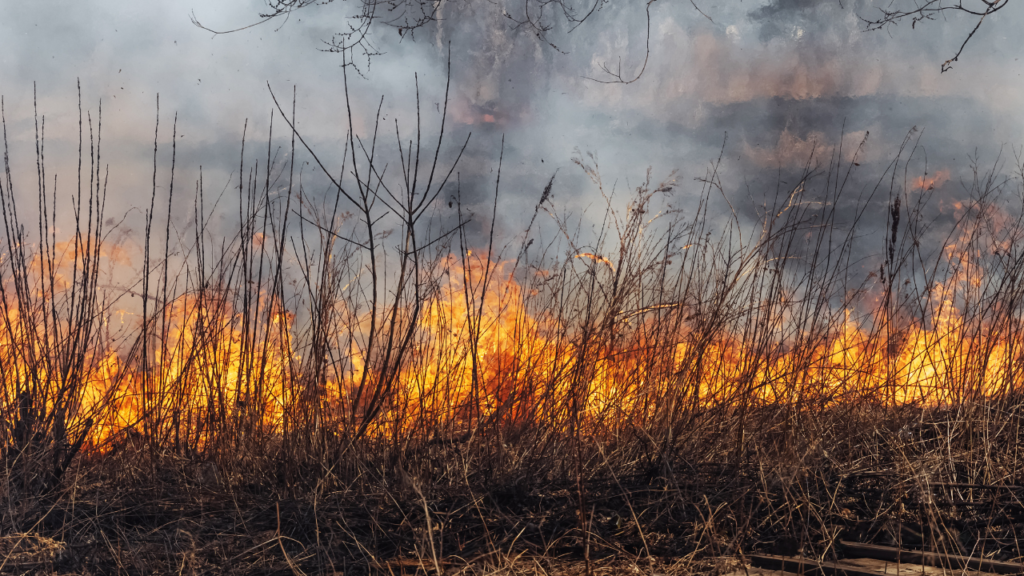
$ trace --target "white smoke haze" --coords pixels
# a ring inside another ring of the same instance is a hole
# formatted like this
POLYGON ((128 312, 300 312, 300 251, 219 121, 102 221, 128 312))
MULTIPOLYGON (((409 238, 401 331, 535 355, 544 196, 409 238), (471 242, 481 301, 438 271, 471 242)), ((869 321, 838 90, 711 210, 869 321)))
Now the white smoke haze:
MULTIPOLYGON (((372 138, 374 112, 383 96, 381 147, 394 153, 395 120, 408 139, 416 123, 414 78, 418 77, 425 141, 435 139, 444 95, 449 45, 452 55, 446 150, 451 153, 473 133, 459 169, 463 197, 486 228, 502 137, 505 143, 498 227, 511 233, 522 228, 549 177, 557 172, 554 199, 571 211, 604 206, 604 201, 572 160, 577 151, 596 154, 607 188, 623 191, 640 183, 650 166, 655 180, 676 172, 681 194, 721 152, 725 191, 758 204, 758 195, 774 191, 781 175, 803 169, 813 150, 825 162, 840 143, 846 163, 868 133, 857 173, 867 182, 878 177, 912 127, 923 131, 929 166, 963 174, 970 154, 993 161, 1001 149, 1021 144, 1021 64, 1012 37, 1022 18, 1014 7, 987 22, 950 73, 940 74, 940 63, 953 54, 965 35, 964 21, 956 19, 867 33, 859 17, 872 15, 872 2, 817 2, 790 0, 732 3, 653 3, 649 36, 643 9, 626 3, 607 3, 576 31, 553 30, 547 43, 504 17, 495 3, 460 0, 441 4, 441 21, 407 36, 382 26, 373 41, 382 53, 348 75, 356 135, 372 138), (631 84, 607 83, 606 67, 632 79, 647 58, 643 74, 631 84)), ((103 103, 104 164, 110 163, 110 215, 147 209, 152 182, 152 149, 157 93, 160 97, 159 188, 168 184, 172 120, 177 113, 177 182, 189 196, 202 167, 205 188, 214 196, 237 185, 240 145, 246 120, 247 161, 264 160, 273 101, 268 85, 287 109, 294 93, 299 129, 332 171, 339 171, 347 121, 340 55, 323 51, 325 39, 346 26, 347 4, 338 2, 297 11, 288 18, 218 36, 192 25, 190 14, 212 29, 233 29, 255 22, 267 6, 259 0, 215 4, 107 0, 91 4, 38 2, 12 4, 0 26, 5 44, 0 66, 9 141, 26 206, 35 202, 33 87, 35 82, 40 115, 46 115, 47 162, 60 174, 58 188, 70 191, 77 144, 77 81, 81 81, 83 106, 96 117, 99 100, 103 103)), ((330 191, 311 164, 302 168, 308 190, 330 191)), ((191 216, 184 205, 173 218, 184 226, 191 216)), ((284 136, 287 127, 276 113, 275 132, 284 136)), ((234 205, 223 199, 225 227, 234 205)))

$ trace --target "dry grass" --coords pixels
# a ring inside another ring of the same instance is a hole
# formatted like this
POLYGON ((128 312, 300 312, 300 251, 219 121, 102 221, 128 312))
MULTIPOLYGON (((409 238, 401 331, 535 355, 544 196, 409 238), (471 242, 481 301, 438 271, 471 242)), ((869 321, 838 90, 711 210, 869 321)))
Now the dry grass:
MULTIPOLYGON (((6 569, 47 573, 625 573, 670 574, 729 571, 748 550, 833 557, 841 538, 1019 559, 1024 522, 1020 457, 1024 213, 1019 180, 977 172, 953 217, 937 214, 910 174, 912 150, 902 150, 876 186, 854 197, 846 182, 852 167, 833 159, 757 207, 755 217, 715 212, 725 195, 714 163, 694 193, 648 179, 619 211, 592 158, 578 161, 609 205, 595 234, 585 233, 550 200, 554 178, 542 192, 526 232, 506 245, 491 231, 471 237, 454 169, 467 143, 449 149, 441 129, 435 150, 420 149, 420 127, 397 159, 382 160, 377 142, 350 137, 340 172, 307 148, 335 185, 329 201, 310 196, 298 183, 293 164, 275 165, 270 142, 265 163, 239 167, 237 234, 210 240, 201 179, 196 185, 192 239, 172 241, 170 216, 159 228, 155 137, 153 197, 145 216, 143 277, 119 295, 99 288, 105 253, 105 170, 100 163, 99 123, 86 116, 72 238, 57 239, 54 191, 47 186, 43 140, 39 139, 38 237, 29 238, 18 215, 9 162, 2 197, 5 237, 0 298, 0 445, 3 449, 0 553, 6 569), (111 301, 129 294, 142 321, 127 335, 110 332, 111 301), (879 237, 871 260, 861 238, 866 229, 879 237)), ((301 134, 288 129, 291 163, 304 145, 301 134)), ((177 203, 171 163, 167 201, 177 203)))

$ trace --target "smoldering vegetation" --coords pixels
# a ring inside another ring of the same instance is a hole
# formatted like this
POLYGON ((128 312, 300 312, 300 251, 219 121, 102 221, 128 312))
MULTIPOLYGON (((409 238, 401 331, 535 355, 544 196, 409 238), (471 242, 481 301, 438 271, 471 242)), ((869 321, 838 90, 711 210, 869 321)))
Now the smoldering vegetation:
MULTIPOLYGON (((834 558, 843 539, 1020 560, 1024 513, 1020 502, 1024 277, 1024 180, 1000 163, 990 170, 972 165, 955 196, 937 198, 943 182, 916 171, 913 133, 869 186, 852 185, 860 161, 856 151, 817 151, 802 171, 749 207, 722 186, 716 161, 694 182, 644 180, 624 201, 604 187, 595 159, 581 155, 577 163, 607 207, 592 230, 556 202, 556 176, 537 189, 525 230, 510 239, 494 234, 497 205, 471 219, 460 188, 457 161, 471 143, 412 126, 385 149, 390 126, 358 139, 350 128, 344 155, 327 159, 306 145, 289 112, 279 105, 273 128, 290 149, 286 160, 275 159, 273 135, 260 162, 239 154, 235 230, 215 238, 210 232, 211 199, 200 178, 185 188, 173 162, 162 168, 168 194, 157 193, 157 154, 167 127, 156 129, 153 194, 144 211, 138 276, 112 289, 104 279, 117 260, 110 236, 100 118, 84 114, 70 235, 57 235, 57 202, 42 131, 37 132, 37 222, 26 218, 25 197, 5 161, 0 299, 0 448, 0 570, 46 573, 550 573, 622 570, 663 573, 727 572, 751 550, 834 558), (296 157, 323 168, 332 194, 313 194, 301 184, 296 157), (188 229, 171 226, 170 206, 186 201, 193 207, 188 229), (131 309, 128 329, 113 320, 131 309)), ((499 156, 493 194, 501 195, 499 156)))

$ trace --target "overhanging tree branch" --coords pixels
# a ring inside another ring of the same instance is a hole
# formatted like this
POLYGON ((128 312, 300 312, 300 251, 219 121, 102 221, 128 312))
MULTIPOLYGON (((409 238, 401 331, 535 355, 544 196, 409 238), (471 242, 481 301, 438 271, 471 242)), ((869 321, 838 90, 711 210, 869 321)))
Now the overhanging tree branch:
POLYGON ((884 30, 901 22, 909 20, 913 29, 919 22, 932 21, 945 16, 947 12, 959 13, 978 18, 953 57, 943 62, 941 68, 942 73, 950 70, 953 63, 958 61, 967 45, 979 30, 987 17, 1003 9, 1009 4, 1009 0, 959 0, 952 2, 945 0, 914 0, 912 8, 886 7, 879 8, 881 15, 875 18, 861 18, 869 31, 884 30))

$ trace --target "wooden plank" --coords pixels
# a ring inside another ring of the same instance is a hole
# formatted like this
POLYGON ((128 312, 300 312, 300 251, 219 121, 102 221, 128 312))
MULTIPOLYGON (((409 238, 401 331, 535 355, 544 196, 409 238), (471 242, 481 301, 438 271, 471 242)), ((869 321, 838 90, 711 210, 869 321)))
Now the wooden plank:
POLYGON ((946 487, 951 488, 974 489, 997 490, 1020 491, 1024 490, 1024 486, 1016 485, 1003 485, 981 484, 959 483, 934 483, 930 486, 937 487, 946 487))
POLYGON ((813 560, 771 555, 750 554, 746 558, 755 566, 772 570, 779 570, 805 576, 879 576, 878 572, 866 569, 853 565, 840 562, 821 562, 813 560))
POLYGON ((843 563, 854 565, 874 572, 878 574, 898 576, 939 576, 945 574, 941 568, 927 567, 921 565, 909 564, 903 563, 899 564, 885 560, 866 558, 844 558, 843 563))
POLYGON ((741 568, 722 575, 720 576, 800 576, 794 573, 777 570, 764 569, 753 566, 747 567, 745 566, 741 568))
POLYGON ((869 544, 864 544, 845 541, 840 541, 840 545, 846 554, 852 556, 861 556, 894 562, 963 569, 1000 574, 1024 574, 1024 564, 999 561, 982 558, 930 552, 904 550, 899 548, 869 544))
POLYGON ((904 576, 994 576, 994 574, 957 568, 953 569, 916 564, 898 563, 886 560, 867 558, 848 558, 843 560, 843 563, 857 566, 874 571, 879 575, 904 576))

